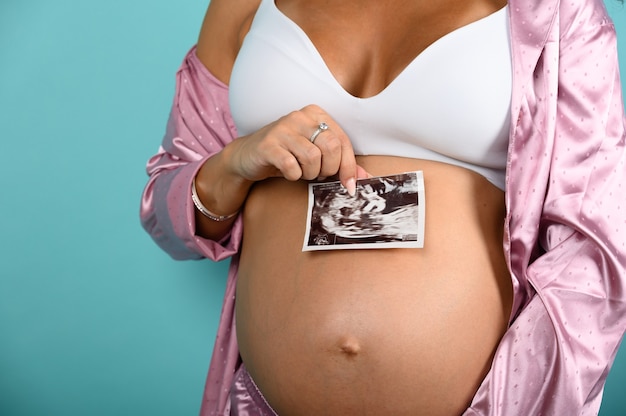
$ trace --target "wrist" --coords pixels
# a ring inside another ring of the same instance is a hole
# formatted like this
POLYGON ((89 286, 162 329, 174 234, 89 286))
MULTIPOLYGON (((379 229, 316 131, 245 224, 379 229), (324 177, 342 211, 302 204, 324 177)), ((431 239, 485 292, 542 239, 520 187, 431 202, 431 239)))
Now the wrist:
POLYGON ((236 216, 244 203, 252 183, 233 172, 226 163, 228 158, 221 152, 207 159, 198 171, 191 184, 191 197, 197 211, 205 217, 217 222, 225 221, 236 216))
POLYGON ((223 215, 218 214, 211 211, 202 203, 198 194, 196 186, 196 178, 194 177, 192 181, 191 193, 191 197, 195 207, 201 214, 213 221, 220 222, 225 221, 234 217, 239 213, 239 209, 234 212, 229 214, 223 215))
POLYGON ((215 167, 220 172, 220 177, 225 185, 231 186, 237 189, 241 189, 246 195, 254 181, 247 178, 242 172, 242 164, 239 156, 240 152, 238 151, 244 141, 239 138, 227 144, 219 153, 214 156, 215 167))

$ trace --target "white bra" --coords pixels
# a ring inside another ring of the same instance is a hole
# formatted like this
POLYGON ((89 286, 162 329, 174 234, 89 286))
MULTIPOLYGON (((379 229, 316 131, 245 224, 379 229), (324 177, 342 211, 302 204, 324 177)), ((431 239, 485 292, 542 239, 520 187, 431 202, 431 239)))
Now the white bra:
POLYGON ((310 104, 317 104, 330 114, 341 126, 350 138, 357 155, 391 155, 438 161, 464 167, 477 172, 503 190, 509 136, 512 77, 507 6, 479 20, 451 32, 434 42, 416 57, 384 90, 372 97, 360 98, 349 94, 336 80, 306 33, 275 6, 274 0, 262 0, 236 61, 230 78, 229 97, 232 115, 240 135, 249 134, 292 111, 310 104))

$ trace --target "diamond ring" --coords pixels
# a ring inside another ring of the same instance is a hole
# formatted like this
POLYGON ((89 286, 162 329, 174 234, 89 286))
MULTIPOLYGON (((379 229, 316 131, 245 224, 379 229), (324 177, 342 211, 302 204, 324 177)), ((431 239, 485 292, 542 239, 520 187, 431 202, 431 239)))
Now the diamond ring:
POLYGON ((321 122, 318 126, 314 133, 311 135, 309 139, 311 143, 314 143, 319 134, 328 129, 329 127, 325 122, 321 122))

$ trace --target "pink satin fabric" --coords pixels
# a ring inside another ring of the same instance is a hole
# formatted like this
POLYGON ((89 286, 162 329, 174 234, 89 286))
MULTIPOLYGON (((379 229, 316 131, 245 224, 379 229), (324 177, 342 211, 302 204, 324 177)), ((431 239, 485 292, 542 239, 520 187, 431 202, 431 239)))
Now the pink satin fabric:
POLYGON ((276 412, 270 406, 265 399, 243 364, 242 364, 236 372, 233 383, 230 390, 230 396, 231 410, 230 415, 235 416, 277 416, 276 412))
MULTIPOLYGON (((514 306, 509 328, 499 346, 491 367, 465 415, 582 415, 598 413, 605 380, 626 329, 626 126, 618 67, 615 31, 601 0, 562 2, 555 0, 509 0, 513 62, 512 124, 507 168, 505 240, 504 247, 514 286, 514 306)), ((141 222, 159 245, 175 259, 223 259, 233 255, 201 413, 205 415, 229 415, 231 406, 229 391, 240 363, 235 332, 234 301, 239 249, 242 233, 241 218, 237 220, 230 234, 219 243, 194 236, 194 213, 190 195, 191 180, 202 163, 238 135, 228 109, 228 88, 212 76, 198 60, 192 48, 177 74, 177 90, 162 147, 148 163, 149 180, 141 204, 141 222)))

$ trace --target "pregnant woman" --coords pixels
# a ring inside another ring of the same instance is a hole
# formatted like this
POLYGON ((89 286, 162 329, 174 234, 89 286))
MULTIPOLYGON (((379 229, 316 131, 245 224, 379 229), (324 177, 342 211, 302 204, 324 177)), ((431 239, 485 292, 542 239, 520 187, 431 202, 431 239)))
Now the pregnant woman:
POLYGON ((177 75, 177 92, 161 149, 148 163, 149 180, 142 201, 142 224, 162 248, 177 259, 232 257, 226 294, 202 409, 205 415, 516 415, 593 413, 599 409, 604 382, 626 326, 626 206, 625 123, 613 26, 600 0, 513 0, 431 1, 211 0, 197 45, 189 52, 177 75), (421 170, 426 191, 424 248, 301 251, 306 228, 309 182, 336 178, 354 196, 359 179, 421 170))

